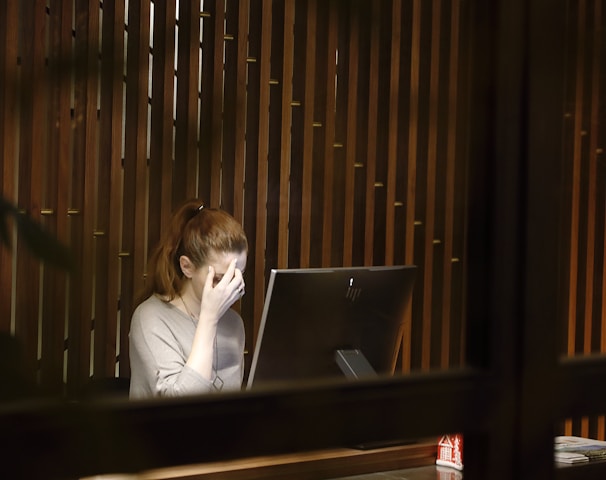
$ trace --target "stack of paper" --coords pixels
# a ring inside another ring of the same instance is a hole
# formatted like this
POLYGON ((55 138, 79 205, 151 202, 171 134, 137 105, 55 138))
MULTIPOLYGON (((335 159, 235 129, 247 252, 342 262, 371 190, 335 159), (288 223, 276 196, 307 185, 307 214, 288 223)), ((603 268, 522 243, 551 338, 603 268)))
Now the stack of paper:
POLYGON ((556 436, 554 447, 555 449, 554 457, 556 462, 567 463, 577 463, 586 462, 590 460, 606 460, 606 442, 581 437, 569 436, 556 436))

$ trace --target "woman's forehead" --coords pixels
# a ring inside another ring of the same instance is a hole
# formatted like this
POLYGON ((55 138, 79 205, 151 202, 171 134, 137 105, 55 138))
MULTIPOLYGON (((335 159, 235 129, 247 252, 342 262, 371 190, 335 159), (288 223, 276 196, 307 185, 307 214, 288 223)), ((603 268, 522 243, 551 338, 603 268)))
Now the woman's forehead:
POLYGON ((209 265, 212 266, 217 274, 224 274, 227 270, 231 262, 235 257, 236 261, 236 267, 242 271, 246 268, 247 256, 246 252, 213 252, 215 253, 209 257, 209 265))

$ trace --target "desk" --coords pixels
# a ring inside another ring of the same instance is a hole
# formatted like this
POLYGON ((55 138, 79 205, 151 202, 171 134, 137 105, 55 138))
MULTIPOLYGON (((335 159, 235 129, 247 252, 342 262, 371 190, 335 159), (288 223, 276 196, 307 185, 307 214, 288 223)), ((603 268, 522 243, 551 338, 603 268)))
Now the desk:
POLYGON ((421 442, 413 444, 368 450, 339 449, 244 459, 154 470, 142 473, 134 477, 138 480, 239 480, 276 479, 288 478, 290 480, 304 479, 309 480, 333 479, 348 476, 400 470, 427 466, 429 470, 419 470, 418 475, 427 475, 434 471, 433 476, 399 477, 421 480, 438 478, 435 473, 435 462, 437 447, 436 442, 421 442))

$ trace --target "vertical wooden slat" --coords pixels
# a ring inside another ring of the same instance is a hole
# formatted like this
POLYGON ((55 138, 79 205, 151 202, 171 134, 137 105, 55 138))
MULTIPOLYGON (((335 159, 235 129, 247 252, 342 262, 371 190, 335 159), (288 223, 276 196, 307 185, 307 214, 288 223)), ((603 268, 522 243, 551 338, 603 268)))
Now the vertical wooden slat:
POLYGON ((91 359, 95 346, 102 349, 106 346, 102 344, 93 345, 89 329, 94 327, 94 267, 97 251, 94 236, 97 205, 101 200, 97 195, 98 178, 96 176, 98 165, 98 129, 99 107, 98 103, 99 87, 100 5, 96 2, 90 2, 84 20, 87 24, 86 31, 87 36, 85 81, 86 83, 86 95, 82 97, 85 108, 84 148, 82 152, 84 156, 84 189, 81 203, 83 251, 82 264, 88 264, 83 269, 83 283, 86 299, 81 308, 82 319, 87 321, 88 325, 81 332, 81 339, 89 342, 86 351, 86 356, 81 357, 85 361, 79 370, 80 378, 83 384, 90 377, 91 369, 91 359))
MULTIPOLYGON (((410 51, 413 44, 414 28, 411 28, 412 20, 405 18, 412 13, 412 7, 408 5, 405 11, 400 4, 398 15, 400 17, 398 25, 392 18, 393 28, 398 32, 400 46, 398 47, 401 59, 392 59, 398 63, 396 71, 395 65, 391 65, 392 76, 397 74, 399 89, 396 96, 399 104, 397 117, 390 109, 390 116, 389 120, 390 128, 395 128, 394 133, 400 137, 405 133, 414 117, 408 111, 408 116, 404 114, 402 107, 405 103, 404 98, 408 85, 413 82, 408 78, 401 78, 405 72, 410 71, 409 76, 413 75, 414 70, 412 66, 414 52, 410 51), (409 65, 402 64, 408 58, 409 65), (391 126, 392 121, 396 124, 391 126)), ((408 190, 411 180, 406 177, 411 174, 407 166, 412 162, 416 163, 416 159, 408 158, 405 163, 398 158, 402 157, 406 158, 407 145, 402 136, 397 145, 389 147, 389 155, 397 155, 394 172, 388 175, 396 177, 397 185, 388 185, 388 203, 385 208, 391 212, 387 215, 394 220, 389 220, 393 229, 390 252, 385 254, 385 261, 392 263, 396 261, 401 262, 405 255, 407 217, 405 213, 403 248, 396 249, 393 242, 400 242, 398 230, 403 228, 395 222, 399 210, 394 203, 396 202, 405 206, 409 200, 410 194, 408 190), (404 199, 399 197, 405 195, 404 199)), ((412 368, 413 348, 413 313, 412 308, 413 304, 412 300, 406 304, 403 314, 404 320, 401 331, 400 342, 401 373, 409 373, 412 368)))
MULTIPOLYGON (((213 18, 214 14, 215 2, 206 2, 204 6, 205 10, 201 14, 203 25, 201 26, 202 44, 200 72, 201 76, 200 80, 201 90, 198 94, 200 98, 200 105, 199 120, 200 124, 198 160, 198 196, 210 205, 214 206, 211 201, 211 177, 212 133, 212 102, 214 57, 215 41, 216 41, 215 28, 216 23, 213 18)), ((179 117, 183 109, 177 103, 177 131, 182 123, 184 128, 189 124, 184 118, 181 122, 179 117)), ((181 80, 181 68, 177 67, 177 95, 180 88, 185 88, 185 80, 181 80)), ((182 45, 186 38, 181 30, 181 21, 179 27, 179 44, 182 45)), ((180 16, 185 12, 180 6, 180 16)), ((181 48, 177 55, 181 55, 181 48)))
POLYGON ((231 212, 238 221, 243 222, 244 214, 245 165, 246 157, 246 130, 247 72, 248 22, 250 10, 250 5, 248 0, 238 2, 233 0, 227 3, 227 33, 231 36, 226 45, 224 111, 223 140, 223 148, 222 189, 226 189, 222 195, 222 204, 231 212), (228 56, 229 51, 235 52, 228 56))
MULTIPOLYGON (((48 159, 48 167, 45 204, 52 213, 46 223, 47 228, 66 246, 69 242, 68 219, 67 213, 69 202, 69 182, 71 134, 71 120, 70 116, 71 98, 71 69, 64 66, 71 60, 72 44, 72 3, 56 0, 50 3, 49 14, 50 41, 49 50, 49 113, 47 126, 49 130, 48 159)), ((44 274, 43 316, 42 355, 40 369, 40 383, 47 392, 60 393, 63 388, 63 379, 67 280, 66 273, 52 269, 45 269, 44 274)))
POLYGON ((357 91, 356 114, 357 119, 355 127, 356 146, 353 161, 353 180, 352 184, 353 192, 350 200, 353 208, 352 231, 352 244, 351 265, 365 265, 364 250, 365 233, 366 195, 368 163, 368 125, 370 73, 370 54, 372 19, 372 8, 367 8, 365 4, 359 2, 351 7, 358 9, 357 20, 357 31, 358 41, 357 50, 350 54, 356 56, 357 68, 356 87, 357 91))
POLYGON ((345 177, 344 200, 345 206, 342 262, 342 266, 351 266, 353 255, 353 239, 355 204, 355 182, 357 143, 358 101, 359 50, 360 46, 359 40, 360 4, 353 2, 351 6, 349 22, 350 27, 349 38, 349 62, 347 106, 345 164, 345 177))
POLYGON ((386 233, 385 256, 385 264, 389 265, 393 264, 394 254, 394 246, 395 218, 396 186, 398 127, 399 82, 401 31, 401 22, 402 8, 401 1, 393 0, 391 14, 392 22, 391 26, 392 30, 391 47, 389 106, 388 121, 389 128, 388 137, 388 160, 386 182, 387 182, 386 197, 386 233))
POLYGON ((278 265, 283 268, 288 267, 289 210, 290 199, 289 188, 290 176, 292 112, 293 88, 292 82, 293 72, 295 4, 293 0, 286 0, 284 6, 283 49, 282 90, 281 107, 282 126, 280 136, 280 176, 279 199, 278 234, 278 265))
MULTIPOLYGON (((414 264, 415 211, 415 200, 416 184, 418 136, 419 92, 420 60, 421 12, 422 2, 418 0, 413 0, 412 9, 412 15, 410 83, 408 151, 407 180, 408 178, 406 205, 405 264, 414 264)), ((421 271, 417 278, 417 285, 422 276, 421 271)))
MULTIPOLYGON (((102 199, 110 199, 111 167, 98 170, 96 177, 99 200, 96 205, 96 221, 94 234, 95 244, 95 254, 94 313, 93 377, 99 379, 114 374, 116 351, 116 315, 110 317, 107 307, 109 280, 109 273, 107 267, 110 261, 109 254, 108 230, 110 210, 102 199)), ((99 164, 111 165, 112 133, 112 122, 116 119, 111 115, 113 59, 109 59, 110 48, 107 43, 113 43, 115 37, 112 33, 114 13, 114 5, 110 2, 105 2, 103 10, 103 24, 100 71, 99 160, 99 164)), ((119 301, 115 291, 115 305, 119 301)), ((117 271, 117 254, 114 266, 117 271)))
MULTIPOLYGON (((237 119, 244 116, 239 114, 237 105, 238 89, 238 71, 242 69, 238 61, 238 54, 240 39, 238 26, 240 22, 239 3, 232 0, 226 0, 225 5, 224 47, 223 78, 222 104, 221 133, 221 156, 220 171, 221 205, 223 209, 229 212, 234 212, 235 171, 236 132, 237 119)), ((243 188, 242 183, 239 188, 243 188)))
MULTIPOLYGON (((129 371, 127 351, 124 339, 126 332, 123 324, 118 328, 116 311, 119 303, 120 254, 120 226, 123 195, 121 187, 122 181, 122 132, 124 124, 123 113, 123 94, 124 90, 123 77, 125 16, 124 3, 119 1, 105 1, 103 11, 103 19, 101 67, 100 163, 107 167, 99 171, 99 189, 102 201, 98 205, 96 242, 98 250, 96 276, 95 329, 94 376, 103 378, 114 375, 117 352, 121 354, 120 376, 127 376, 129 371), (116 345, 119 334, 120 346, 116 345)), ((124 324, 128 324, 128 318, 121 318, 124 324)))
POLYGON ((600 97, 601 92, 600 83, 601 72, 600 68, 601 50, 601 27, 600 2, 594 2, 595 9, 593 13, 592 38, 592 55, 588 60, 590 64, 590 95, 589 114, 588 165, 586 209, 587 220, 586 224, 585 267, 584 315, 583 324, 583 354, 592 354, 592 335, 594 311, 593 305, 594 289, 596 235, 597 193, 598 149, 600 97))
MULTIPOLYGON (((257 197, 257 186, 259 139, 259 124, 260 98, 258 94, 260 90, 260 56, 262 36, 262 17, 261 0, 248 0, 250 3, 248 29, 246 33, 248 46, 247 59, 247 88, 245 120, 246 126, 245 161, 244 172, 246 184, 244 195, 244 213, 243 224, 250 243, 245 279, 247 283, 247 294, 242 301, 242 316, 245 322, 247 334, 246 338, 248 351, 251 352, 255 341, 258 327, 255 307, 257 296, 256 290, 264 287, 258 287, 256 281, 256 253, 257 197)), ((251 354, 246 357, 246 365, 250 365, 251 354)))
MULTIPOLYGON (((422 2, 418 0, 412 0, 412 17, 411 22, 412 28, 410 40, 410 78, 409 82, 410 88, 409 99, 408 124, 407 172, 406 199, 404 260, 404 264, 415 264, 414 255, 415 242, 417 170, 418 155, 419 109, 420 69, 421 53, 421 14, 422 2)), ((412 316, 412 303, 409 311, 405 312, 406 320, 402 337, 402 370, 407 373, 412 367, 412 355, 413 335, 412 316)), ((419 286, 425 272, 420 269, 417 273, 415 288, 415 297, 419 299, 422 292, 419 286)))
POLYGON ((81 312, 84 301, 83 286, 83 269, 78 264, 82 256, 83 247, 82 240, 82 219, 81 215, 84 178, 82 137, 84 131, 82 120, 86 110, 85 104, 86 82, 86 76, 82 73, 86 71, 86 22, 81 19, 87 14, 82 12, 82 5, 75 7, 75 13, 74 36, 76 40, 74 46, 74 95, 72 111, 74 140, 72 168, 70 183, 70 207, 68 211, 70 235, 70 246, 77 262, 77 269, 70 280, 70 292, 68 310, 68 326, 67 345, 68 349, 66 382, 68 394, 76 393, 82 383, 81 366, 88 361, 86 348, 89 344, 90 332, 90 319, 82 319, 81 312), (88 330, 89 338, 83 338, 88 330))
POLYGON ((374 168, 375 175, 374 186, 374 213, 373 238, 373 263, 379 265, 386 264, 385 253, 387 229, 387 215, 386 211, 387 205, 387 182, 389 155, 389 122, 390 100, 389 94, 390 88, 391 58, 392 3, 387 1, 381 8, 379 31, 379 42, 378 87, 380 93, 377 98, 378 124, 376 142, 376 149, 373 154, 375 163, 374 168))
MULTIPOLYGON (((18 73, 17 63, 18 51, 18 2, 0 2, 0 160, 1 164, 0 173, 0 186, 3 199, 16 204, 16 190, 14 180, 17 163, 15 156, 17 149, 17 95, 18 73)), ((12 296, 13 258, 12 251, 2 245, 0 249, 0 332, 10 332, 11 328, 12 307, 14 303, 12 296)))
POLYGON ((214 33, 213 65, 212 72, 208 72, 204 75, 212 76, 212 86, 210 92, 212 96, 209 100, 212 106, 211 111, 211 119, 210 158, 205 161, 210 161, 210 199, 211 205, 221 206, 221 166, 222 152, 221 148, 222 140, 223 91, 223 73, 224 39, 225 4, 223 0, 215 0, 212 15, 213 24, 212 29, 214 33))
POLYGON ((70 284, 70 309, 68 366, 67 373, 70 393, 76 393, 88 380, 90 373, 93 275, 94 255, 93 235, 95 211, 95 173, 97 161, 97 112, 99 24, 99 2, 91 1, 76 3, 76 62, 74 115, 75 119, 73 172, 72 179, 72 205, 73 213, 71 217, 72 245, 76 257, 79 270, 70 284))
MULTIPOLYGON (((198 195, 197 183, 198 163, 197 144, 198 138, 197 127, 199 89, 198 91, 200 34, 200 12, 196 2, 187 2, 179 1, 177 69, 176 115, 175 124, 175 153, 173 193, 173 209, 187 198, 192 198, 198 195)), ((201 135, 200 141, 204 145, 208 145, 208 136, 201 135)), ((205 56, 212 55, 212 44, 209 51, 204 50, 205 56)), ((203 117, 201 123, 201 129, 207 124, 203 117)), ((210 192, 202 190, 205 196, 210 192)), ((208 202, 211 198, 207 197, 203 199, 208 202)), ((204 75, 209 75, 205 70, 204 75)), ((203 97, 202 103, 206 102, 203 97)))
POLYGON ((440 361, 440 368, 447 368, 450 364, 451 340, 452 294, 452 268, 454 252, 455 222, 454 214, 455 198, 455 182, 457 154, 458 122, 458 98, 460 93, 458 88, 459 68, 460 4, 459 0, 453 0, 450 21, 450 39, 448 81, 448 110, 446 150, 445 193, 445 202, 443 206, 445 214, 443 253, 443 268, 442 317, 442 329, 440 361))
POLYGON ((335 125, 335 91, 336 61, 338 26, 338 14, 336 0, 328 0, 328 40, 325 48, 327 53, 326 64, 326 76, 324 80, 326 84, 326 103, 323 113, 324 137, 323 199, 322 253, 322 266, 331 266, 332 260, 333 204, 334 160, 335 125))
POLYGON ((571 355, 575 354, 576 332, 577 288, 578 273, 577 264, 579 256, 578 231, 579 227, 579 212, 581 169, 582 130, 584 85, 583 80, 583 67, 585 62, 584 31, 584 26, 586 18, 586 4, 585 0, 580 0, 578 10, 577 59, 575 83, 576 87, 575 95, 573 161, 570 196, 571 221, 570 226, 570 251, 569 255, 570 269, 568 296, 568 330, 567 334, 568 344, 567 353, 571 355))
POLYGON ((342 265, 343 259, 344 235, 344 225, 345 213, 350 204, 353 208, 353 203, 348 204, 345 196, 346 158, 347 129, 348 113, 347 109, 350 89, 349 79, 350 49, 350 28, 351 8, 355 8, 355 2, 344 2, 337 1, 336 10, 336 21, 334 29, 336 30, 335 71, 335 94, 333 148, 331 165, 332 175, 332 224, 330 244, 331 248, 329 265, 342 265))
POLYGON ((311 247, 311 204, 313 173, 313 154, 314 108, 313 95, 315 83, 314 70, 314 64, 316 52, 316 37, 315 32, 317 24, 317 5, 315 0, 309 0, 299 11, 299 15, 295 20, 301 31, 300 35, 304 40, 304 55, 300 55, 299 68, 303 69, 303 74, 295 73, 303 83, 299 93, 302 105, 300 132, 296 133, 300 143, 300 165, 299 169, 300 179, 300 222, 298 226, 299 238, 299 249, 298 266, 304 268, 309 267, 309 258, 311 247))
POLYGON ((430 85, 428 146, 426 184, 425 230, 423 292, 423 306, 422 310, 423 334, 422 368, 429 369, 431 360, 431 352, 433 304, 432 285, 434 281, 433 273, 435 248, 434 246, 436 214, 435 210, 436 204, 436 178, 438 174, 436 167, 437 160, 439 88, 440 67, 440 39, 441 17, 441 0, 434 0, 432 7, 430 85))
MULTIPOLYGON (((456 312, 456 316, 451 316, 451 326, 454 333, 452 337, 452 354, 456 365, 465 365, 467 357, 467 342, 466 338, 467 312, 467 304, 469 296, 467 292, 467 277, 468 265, 465 252, 467 252, 469 224, 468 210, 466 206, 468 195, 467 178, 467 162, 461 159, 469 158, 469 146, 463 142, 458 142, 454 159, 456 164, 455 171, 455 209, 454 213, 455 223, 453 241, 456 256, 453 260, 456 266, 452 284, 453 295, 451 304, 453 305, 451 312, 456 312)), ((456 136, 457 140, 467 132, 470 115, 470 105, 464 103, 463 99, 468 98, 471 87, 470 65, 472 61, 466 53, 471 40, 466 33, 469 29, 469 24, 473 21, 468 14, 467 4, 457 0, 455 8, 459 11, 458 17, 459 45, 458 67, 459 75, 458 80, 459 98, 457 105, 456 117, 459 125, 456 136)))
MULTIPOLYGON (((578 70, 579 61, 576 57, 581 50, 577 45, 580 37, 579 27, 583 24, 578 17, 580 10, 577 4, 571 3, 569 7, 570 22, 568 26, 569 35, 567 37, 569 65, 567 69, 566 110, 564 117, 565 123, 565 132, 564 143, 566 163, 566 177, 571 181, 572 173, 575 169, 574 155, 576 142, 576 101, 578 70)), ((567 237, 566 252, 566 277, 561 286, 564 300, 563 328, 564 332, 562 344, 562 354, 570 355, 574 349, 575 340, 570 337, 571 328, 574 336, 574 327, 571 323, 570 312, 577 309, 571 305, 571 294, 570 290, 572 275, 578 275, 574 270, 576 263, 572 261, 573 250, 575 246, 572 231, 575 214, 571 206, 570 200, 574 197, 571 190, 564 203, 563 214, 566 224, 562 229, 562 235, 567 237)), ((572 421, 568 418, 564 423, 564 434, 572 434, 572 421)))
POLYGON ((266 208, 267 224, 265 246, 265 275, 267 276, 270 268, 281 267, 278 258, 279 229, 275 227, 279 224, 280 210, 280 182, 282 154, 281 150, 282 128, 282 96, 283 86, 282 81, 284 58, 284 30, 285 2, 272 2, 272 29, 270 75, 269 110, 268 120, 269 124, 267 167, 267 197, 266 208))
POLYGON ((147 127, 148 109, 150 0, 129 1, 128 14, 128 29, 125 126, 123 218, 122 228, 121 269, 120 316, 126 321, 131 318, 135 294, 143 287, 143 274, 146 261, 145 255, 147 187, 147 127))
POLYGON ((259 94, 259 118, 258 147, 257 184, 256 233, 255 237, 254 314, 256 330, 260 321, 264 298, 265 274, 265 255, 267 219, 266 205, 268 196, 267 183, 267 163, 269 147, 269 117, 270 73, 270 64, 268 60, 271 54, 271 35, 272 10, 270 0, 262 0, 261 37, 260 55, 258 59, 260 71, 259 94))
POLYGON ((381 2, 372 2, 372 7, 370 42, 370 68, 368 108, 368 127, 366 171, 365 219, 364 242, 364 265, 373 265, 374 249, 375 197, 375 192, 377 140, 379 80, 380 37, 379 33, 380 23, 380 10, 381 2))
MULTIPOLYGON (((309 256, 309 239, 305 240, 302 236, 303 225, 307 223, 307 219, 303 218, 304 203, 309 202, 304 190, 310 188, 309 181, 310 175, 303 171, 308 168, 305 164, 305 156, 312 152, 313 142, 313 136, 309 141, 309 145, 305 144, 306 140, 305 135, 313 131, 313 112, 306 118, 306 110, 314 105, 307 105, 306 89, 311 72, 306 68, 309 57, 309 43, 310 39, 308 34, 309 22, 309 1, 295 2, 294 46, 293 85, 291 144, 291 159, 289 221, 288 266, 300 268, 303 256, 302 249, 303 247, 309 256)), ((305 260, 307 266, 310 260, 305 260)), ((305 228, 310 228, 308 223, 305 228)), ((315 46, 313 48, 315 54, 315 46)))
POLYGON ((249 0, 239 0, 238 16, 237 57, 236 105, 237 111, 235 130, 236 145, 235 156, 234 201, 234 217, 243 223, 244 213, 245 166, 246 164, 246 118, 244 114, 246 110, 247 96, 247 75, 248 67, 247 62, 248 34, 248 29, 250 10, 250 4, 249 0))
POLYGON ((290 167, 288 227, 289 231, 288 238, 287 263, 289 267, 300 267, 301 263, 302 212, 304 199, 303 186, 304 157, 306 148, 305 143, 305 94, 306 88, 307 32, 308 24, 307 19, 308 1, 295 2, 293 34, 293 61, 291 115, 291 128, 290 167))
POLYGON ((305 70, 304 110, 302 184, 301 223, 301 243, 300 266, 306 269, 310 264, 312 207, 313 158, 314 130, 314 113, 315 77, 314 72, 316 48, 317 6, 317 0, 308 0, 307 9, 307 18, 305 70))
POLYGON ((152 89, 151 114, 150 157, 149 174, 150 178, 149 217, 149 234, 148 245, 151 249, 159 240, 163 226, 167 225, 172 212, 173 164, 174 155, 173 144, 174 115, 173 110, 175 83, 175 44, 176 22, 176 0, 169 0, 160 2, 154 2, 152 89))
MULTIPOLYGON (((45 12, 45 2, 39 0, 35 2, 27 2, 23 6, 22 14, 24 18, 29 18, 32 26, 31 32, 23 33, 21 38, 22 46, 21 62, 22 66, 21 89, 21 104, 19 158, 18 205, 36 221, 40 221, 40 215, 42 198, 43 172, 45 156, 43 122, 46 104, 44 68, 45 54, 44 44, 46 23, 45 12)), ((17 245, 16 286, 17 290, 16 309, 16 333, 23 343, 25 360, 29 367, 36 367, 38 358, 39 314, 39 294, 40 264, 26 248, 24 243, 20 238, 17 245)))
MULTIPOLYGON (((150 20, 151 0, 141 0, 140 15, 137 25, 138 46, 137 61, 138 69, 137 74, 137 119, 136 123, 137 131, 136 139, 137 143, 136 164, 136 187, 134 227, 133 264, 135 275, 135 282, 129 305, 125 305, 125 314, 130 318, 133 294, 143 288, 144 279, 143 275, 146 263, 146 243, 147 207, 149 191, 147 186, 148 180, 148 117, 150 98, 149 86, 150 72, 149 66, 150 40, 150 20)), ((125 151, 125 162, 127 162, 127 155, 125 151)))
POLYGON ((84 124, 81 133, 81 148, 80 152, 83 156, 83 190, 81 194, 81 206, 80 213, 82 220, 81 226, 82 252, 81 262, 82 268, 82 293, 86 297, 80 308, 82 326, 79 339, 82 343, 80 358, 81 364, 78 369, 78 377, 80 381, 80 386, 85 384, 90 375, 91 366, 90 357, 94 347, 91 343, 91 333, 93 309, 94 262, 95 250, 93 233, 95 228, 95 214, 97 201, 96 194, 96 180, 95 175, 98 163, 97 143, 98 139, 98 105, 97 101, 99 90, 98 80, 99 67, 98 63, 99 47, 99 30, 100 14, 98 2, 90 1, 85 10, 81 11, 82 19, 82 25, 87 25, 83 31, 86 36, 86 49, 84 53, 86 60, 82 74, 81 82, 85 85, 82 97, 82 111, 84 124))
MULTIPOLYGON (((124 33, 126 12, 123 5, 117 2, 113 20, 113 33, 115 40, 113 50, 114 65, 120 66, 112 71, 111 102, 111 114, 112 118, 111 139, 112 144, 110 170, 110 206, 109 223, 107 228, 108 244, 108 268, 111 273, 108 278, 108 291, 106 299, 108 315, 113 315, 117 311, 120 318, 119 339, 118 345, 120 358, 120 365, 119 376, 128 378, 130 374, 130 368, 128 352, 128 333, 130 322, 129 313, 132 307, 127 302, 122 303, 120 294, 121 290, 122 264, 119 257, 122 243, 122 230, 121 225, 124 196, 122 188, 123 172, 122 142, 124 129, 125 115, 123 103, 124 85, 123 74, 125 62, 124 53, 124 33)), ((168 197, 165 203, 169 203, 168 197)))
POLYGON ((322 243, 324 210, 323 205, 323 173, 326 130, 324 122, 324 113, 326 105, 327 86, 326 82, 328 31, 328 20, 329 2, 316 2, 315 23, 315 59, 313 69, 314 74, 313 111, 312 153, 311 176, 311 191, 307 193, 310 197, 310 248, 309 266, 317 267, 322 265, 322 243))

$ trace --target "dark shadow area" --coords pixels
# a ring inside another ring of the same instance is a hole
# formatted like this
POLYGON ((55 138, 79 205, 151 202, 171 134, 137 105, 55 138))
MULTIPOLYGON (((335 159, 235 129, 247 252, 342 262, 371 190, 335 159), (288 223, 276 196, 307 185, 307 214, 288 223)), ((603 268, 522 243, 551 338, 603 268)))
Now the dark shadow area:
POLYGON ((20 342, 15 338, 7 333, 0 333, 0 376, 3 380, 0 389, 0 403, 12 402, 36 395, 37 393, 36 385, 33 373, 27 368, 20 342))

